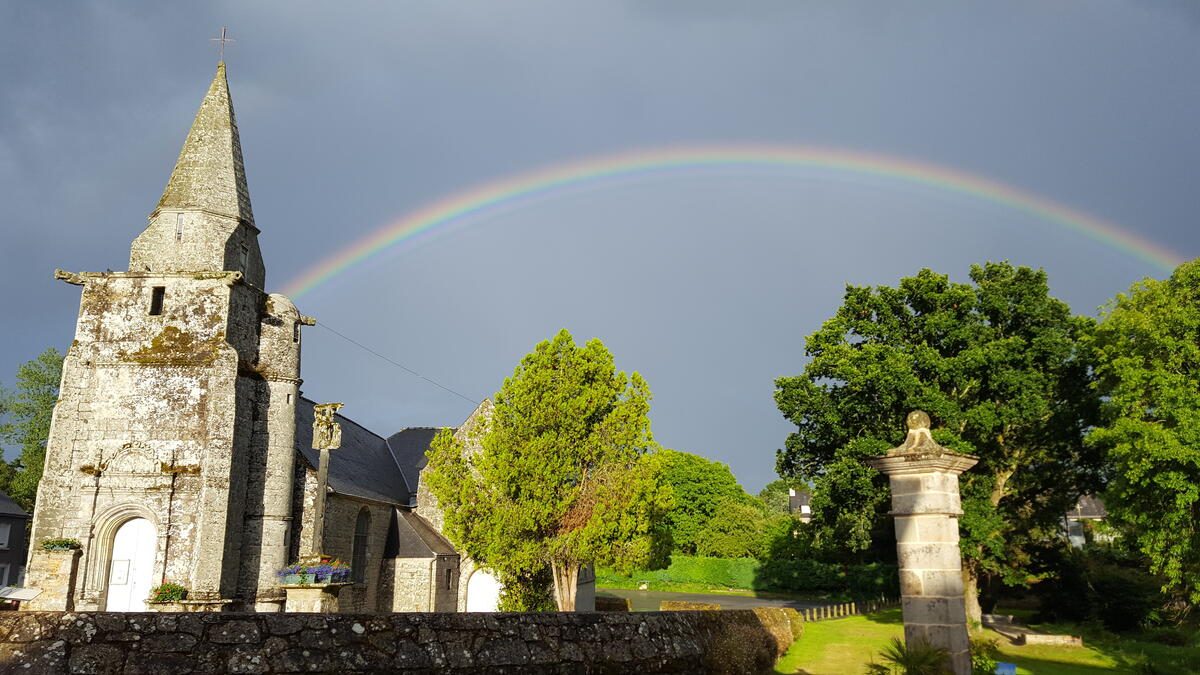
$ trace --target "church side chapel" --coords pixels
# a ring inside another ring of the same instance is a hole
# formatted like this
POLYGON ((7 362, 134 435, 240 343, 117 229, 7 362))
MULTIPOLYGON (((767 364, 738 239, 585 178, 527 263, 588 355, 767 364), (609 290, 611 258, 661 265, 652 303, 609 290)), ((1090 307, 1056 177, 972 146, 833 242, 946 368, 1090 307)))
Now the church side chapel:
MULTIPOLYGON (((55 277, 83 288, 76 333, 65 360, 34 516, 26 586, 42 592, 22 609, 145 611, 152 587, 174 583, 187 589, 181 608, 190 611, 281 611, 294 608, 279 574, 295 562, 339 559, 350 565, 348 579, 327 589, 323 610, 367 612, 495 610, 498 587, 490 576, 459 555, 440 531, 442 517, 421 481, 426 451, 438 428, 408 428, 384 437, 300 394, 301 329, 316 324, 284 296, 265 293, 265 273, 223 61, 200 107, 166 187, 143 232, 133 241, 128 271, 74 274, 56 270, 55 277)), ((470 418, 487 412, 487 401, 470 418)))

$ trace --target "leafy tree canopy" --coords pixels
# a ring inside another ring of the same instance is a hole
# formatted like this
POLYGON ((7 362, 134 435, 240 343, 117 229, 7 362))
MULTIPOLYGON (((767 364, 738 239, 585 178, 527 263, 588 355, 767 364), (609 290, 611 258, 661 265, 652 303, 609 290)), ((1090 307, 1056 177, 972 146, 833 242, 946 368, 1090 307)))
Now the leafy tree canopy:
POLYGON ((1123 525, 1150 560, 1153 571, 1166 577, 1170 588, 1186 593, 1193 604, 1200 604, 1200 377, 1200 260, 1181 265, 1167 281, 1144 280, 1113 300, 1105 310, 1094 339, 1098 391, 1103 394, 1102 423, 1087 439, 1091 446, 1105 451, 1114 473, 1104 499, 1110 517, 1123 525))
POLYGON ((809 489, 807 485, 801 481, 787 481, 778 479, 769 483, 759 492, 757 496, 763 507, 769 514, 790 514, 790 489, 805 491, 809 489))
POLYGON ((767 519, 765 513, 758 505, 743 499, 725 499, 719 503, 716 512, 699 531, 697 538, 697 553, 702 556, 730 558, 762 558, 769 547, 766 530, 767 519))
POLYGON ((721 503, 728 502, 745 504, 753 500, 737 482, 727 465, 690 453, 667 449, 660 452, 660 460, 664 468, 664 476, 674 495, 674 506, 666 515, 665 521, 671 535, 675 552, 694 556, 698 551, 700 532, 719 511, 721 503))
POLYGON ((45 462, 45 452, 54 405, 57 401, 62 370, 63 356, 52 346, 32 360, 18 367, 15 390, 0 390, 0 443, 18 448, 18 456, 10 463, 0 462, 0 481, 5 482, 0 487, 12 497, 25 510, 32 511, 45 462))
POLYGON ((577 576, 582 565, 593 563, 624 570, 667 562, 660 517, 671 504, 670 489, 663 481, 648 418, 650 391, 640 375, 615 371, 612 355, 597 338, 577 347, 565 329, 527 355, 497 393, 493 413, 476 427, 480 451, 470 452, 463 441, 444 430, 430 448, 426 480, 445 513, 445 531, 453 542, 481 565, 498 571, 502 577, 534 576, 548 565, 552 569, 556 603, 561 610, 573 610, 577 576))
MULTIPOLYGON (((1082 444, 1083 435, 1094 419, 1096 402, 1079 340, 1095 326, 1090 319, 1071 316, 1068 305, 1050 296, 1045 273, 1003 262, 971 267, 971 284, 951 283, 947 276, 925 269, 894 287, 847 287, 841 308, 806 340, 806 354, 811 358, 802 375, 777 379, 776 402, 783 415, 798 426, 777 456, 780 476, 814 480, 813 525, 838 546, 860 549, 867 547, 872 524, 881 519, 887 496, 884 476, 860 469, 862 461, 904 441, 906 414, 915 408, 927 411, 935 422, 934 438, 947 447, 979 456, 979 464, 963 476, 962 545, 970 583, 984 575, 1001 576, 1014 583, 1027 575, 1022 543, 1055 533, 1063 513, 1081 493, 1099 488, 1100 454, 1082 444)), ((969 582, 968 601, 975 598, 969 582)))

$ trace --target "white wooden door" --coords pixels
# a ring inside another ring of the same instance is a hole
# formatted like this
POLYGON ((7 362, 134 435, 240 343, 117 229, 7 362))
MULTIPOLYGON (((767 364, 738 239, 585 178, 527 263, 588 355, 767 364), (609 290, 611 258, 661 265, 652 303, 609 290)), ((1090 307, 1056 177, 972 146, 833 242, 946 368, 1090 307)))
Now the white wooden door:
POLYGON ((115 536, 110 560, 106 611, 146 611, 146 602, 151 588, 156 544, 155 528, 148 519, 136 518, 122 524, 115 536))
POLYGON ((477 569, 470 576, 467 583, 466 612, 496 612, 498 608, 499 597, 502 586, 495 576, 481 569, 477 569))

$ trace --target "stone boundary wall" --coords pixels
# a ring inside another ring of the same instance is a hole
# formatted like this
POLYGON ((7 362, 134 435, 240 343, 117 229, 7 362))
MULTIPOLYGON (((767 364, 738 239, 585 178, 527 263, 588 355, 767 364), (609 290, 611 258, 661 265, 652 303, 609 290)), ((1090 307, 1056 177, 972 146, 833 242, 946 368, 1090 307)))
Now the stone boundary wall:
POLYGON ((768 627, 769 619, 749 610, 718 611, 465 614, 443 613, 354 614, 29 612, 0 612, 0 672, 41 673, 602 673, 771 673, 781 639, 778 626, 768 627))

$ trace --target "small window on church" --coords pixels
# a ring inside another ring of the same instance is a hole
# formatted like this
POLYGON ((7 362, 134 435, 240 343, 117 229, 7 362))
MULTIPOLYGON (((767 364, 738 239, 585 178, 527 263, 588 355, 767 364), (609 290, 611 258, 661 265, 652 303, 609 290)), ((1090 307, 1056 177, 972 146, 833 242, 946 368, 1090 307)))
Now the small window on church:
POLYGON ((300 323, 296 321, 293 325, 293 343, 299 343, 300 339, 300 323))
POLYGON ((176 243, 181 243, 183 240, 183 213, 177 213, 176 222, 175 235, 175 239, 176 243))
POLYGON ((355 525, 351 562, 351 581, 355 583, 365 583, 366 578, 367 550, 370 517, 368 509, 364 507, 359 513, 355 525))
POLYGON ((242 271, 246 271, 248 262, 249 247, 245 244, 242 244, 240 248, 240 257, 241 267, 242 271))
POLYGON ((453 576, 453 569, 447 569, 445 579, 445 587, 446 591, 451 590, 452 586, 453 576))
POLYGON ((157 316, 158 315, 162 315, 165 295, 165 287, 161 286, 156 286, 152 288, 152 294, 149 314, 157 316))

